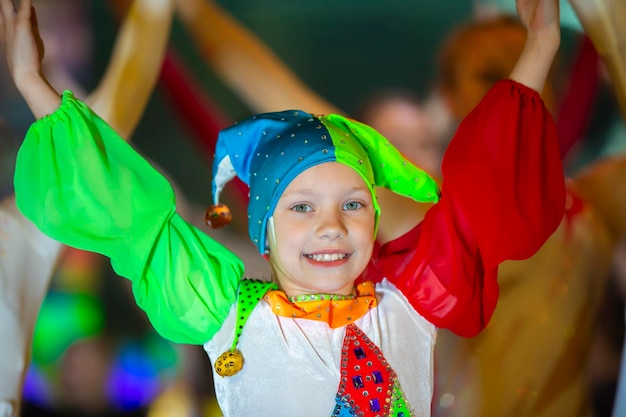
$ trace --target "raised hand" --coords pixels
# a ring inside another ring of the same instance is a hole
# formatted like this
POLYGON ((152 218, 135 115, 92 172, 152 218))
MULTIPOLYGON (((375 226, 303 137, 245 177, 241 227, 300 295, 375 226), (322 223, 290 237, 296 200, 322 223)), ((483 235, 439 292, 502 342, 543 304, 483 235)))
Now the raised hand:
POLYGON ((40 66, 43 55, 43 44, 37 32, 36 17, 34 10, 31 6, 31 1, 22 1, 16 13, 12 0, 0 0, 0 12, 3 44, 6 51, 6 57, 10 72, 14 80, 23 76, 27 77, 40 71, 40 66))
POLYGON ((559 0, 516 0, 517 11, 519 18, 527 29, 528 35, 524 49, 511 74, 510 78, 537 91, 542 92, 546 78, 559 47, 560 41, 559 0))
POLYGON ((528 36, 558 36, 560 31, 559 8, 558 0, 516 0, 517 12, 520 20, 528 30, 528 36))
POLYGON ((39 118, 51 113, 57 108, 60 100, 59 96, 49 84, 41 72, 41 62, 43 58, 43 43, 39 35, 35 11, 30 0, 22 0, 17 12, 12 0, 0 0, 0 33, 10 73, 16 86, 26 101, 34 115, 39 118))

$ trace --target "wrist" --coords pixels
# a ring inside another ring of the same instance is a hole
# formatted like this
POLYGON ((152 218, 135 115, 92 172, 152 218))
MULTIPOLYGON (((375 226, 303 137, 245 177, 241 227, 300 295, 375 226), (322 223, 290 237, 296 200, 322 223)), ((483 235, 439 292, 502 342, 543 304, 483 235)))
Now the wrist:
POLYGON ((510 78, 540 93, 543 91, 543 88, 553 61, 558 51, 560 44, 560 32, 549 33, 545 32, 541 34, 529 34, 526 41, 524 48, 510 76, 510 78))
POLYGON ((528 34, 524 49, 529 51, 540 59, 553 59, 557 52, 560 46, 561 38, 560 30, 554 30, 535 34, 531 33, 528 34))
POLYGON ((60 104, 60 95, 55 91, 42 74, 35 72, 25 72, 21 73, 17 72, 13 74, 15 84, 18 90, 26 102, 34 116, 38 119, 50 114, 54 112, 60 104))

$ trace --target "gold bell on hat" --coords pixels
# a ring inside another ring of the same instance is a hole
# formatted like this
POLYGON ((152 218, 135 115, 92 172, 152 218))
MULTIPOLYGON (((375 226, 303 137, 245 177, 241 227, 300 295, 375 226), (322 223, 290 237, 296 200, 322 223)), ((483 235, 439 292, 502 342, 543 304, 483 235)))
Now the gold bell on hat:
POLYGON ((232 219, 232 215, 227 205, 221 204, 217 204, 211 206, 205 211, 204 220, 207 225, 212 228, 220 228, 230 223, 232 219))
POLYGON ((214 367, 218 375, 223 377, 232 376, 239 372, 243 367, 244 361, 242 353, 238 349, 234 349, 225 352, 215 361, 214 367))

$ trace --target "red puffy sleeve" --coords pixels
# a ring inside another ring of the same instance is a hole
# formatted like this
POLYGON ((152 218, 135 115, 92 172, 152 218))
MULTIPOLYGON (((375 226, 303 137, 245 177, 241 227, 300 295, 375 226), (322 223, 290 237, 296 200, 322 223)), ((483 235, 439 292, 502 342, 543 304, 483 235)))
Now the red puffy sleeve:
POLYGON ((372 262, 364 274, 366 279, 379 280, 386 277, 403 292, 416 311, 438 327, 447 328, 462 336, 470 337, 481 331, 488 322, 495 308, 498 296, 497 265, 507 259, 524 259, 533 255, 556 229, 563 216, 565 204, 565 186, 554 122, 537 92, 513 81, 505 80, 497 83, 460 125, 445 154, 442 165, 443 179, 440 201, 427 212, 423 221, 413 230, 401 237, 375 249, 372 262))

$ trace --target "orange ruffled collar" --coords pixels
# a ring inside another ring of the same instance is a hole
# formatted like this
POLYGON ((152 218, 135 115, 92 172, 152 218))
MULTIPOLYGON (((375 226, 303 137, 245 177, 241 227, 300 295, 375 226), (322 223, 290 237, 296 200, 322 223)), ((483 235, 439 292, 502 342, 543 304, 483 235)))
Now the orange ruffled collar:
POLYGON ((369 309, 377 306, 374 285, 370 280, 357 285, 355 289, 357 293, 353 296, 349 296, 344 299, 337 299, 336 295, 317 294, 306 296, 288 297, 282 290, 272 290, 267 292, 264 298, 270 305, 274 314, 285 317, 301 318, 326 322, 332 328, 342 327, 355 321, 367 313, 369 309))

